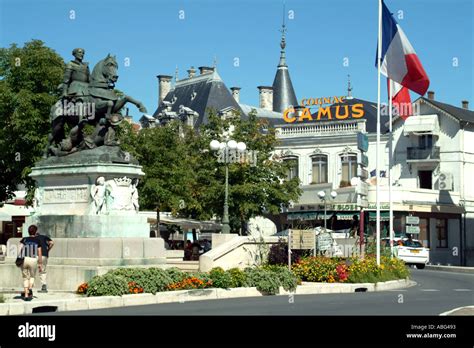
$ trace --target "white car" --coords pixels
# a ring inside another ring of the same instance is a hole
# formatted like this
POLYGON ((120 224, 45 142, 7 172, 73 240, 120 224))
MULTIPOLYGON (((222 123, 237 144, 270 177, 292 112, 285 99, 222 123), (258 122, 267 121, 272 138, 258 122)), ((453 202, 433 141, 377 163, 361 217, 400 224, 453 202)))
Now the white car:
MULTIPOLYGON (((429 248, 425 248, 420 241, 414 239, 402 238, 394 238, 395 255, 409 265, 415 265, 419 269, 423 269, 429 261, 429 248)), ((386 246, 390 246, 390 242, 388 238, 384 238, 383 240, 386 244, 386 246)))

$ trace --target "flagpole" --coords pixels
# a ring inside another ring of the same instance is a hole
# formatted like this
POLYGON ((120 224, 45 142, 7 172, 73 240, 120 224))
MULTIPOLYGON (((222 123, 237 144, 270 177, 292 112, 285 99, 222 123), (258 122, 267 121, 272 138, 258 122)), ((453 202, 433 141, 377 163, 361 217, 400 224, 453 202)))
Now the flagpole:
POLYGON ((393 152, 392 154, 393 149, 392 122, 392 82, 389 78, 388 82, 389 88, 389 155, 388 182, 389 188, 388 192, 389 198, 389 232, 391 253, 391 257, 393 257, 393 253, 394 249, 393 244, 394 233, 393 226, 393 216, 392 193, 392 172, 393 152))
POLYGON ((381 83, 380 76, 381 65, 382 41, 382 0, 379 0, 378 23, 378 40, 377 61, 378 87, 377 96, 377 123, 376 146, 376 259, 377 265, 380 265, 380 169, 379 165, 380 149, 380 105, 381 83))

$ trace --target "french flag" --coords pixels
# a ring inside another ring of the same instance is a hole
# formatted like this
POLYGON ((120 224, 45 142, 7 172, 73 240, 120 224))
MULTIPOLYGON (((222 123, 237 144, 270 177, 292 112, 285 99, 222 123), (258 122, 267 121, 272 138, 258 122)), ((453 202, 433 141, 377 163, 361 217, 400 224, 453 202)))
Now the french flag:
POLYGON ((412 115, 412 107, 411 100, 408 88, 407 88, 392 80, 387 79, 388 91, 392 90, 391 91, 393 108, 395 109, 395 114, 399 116, 405 120, 408 117, 412 115))
POLYGON ((381 73, 402 86, 407 88, 421 95, 425 94, 429 87, 429 79, 415 51, 401 28, 396 21, 382 0, 382 42, 381 67, 381 73))

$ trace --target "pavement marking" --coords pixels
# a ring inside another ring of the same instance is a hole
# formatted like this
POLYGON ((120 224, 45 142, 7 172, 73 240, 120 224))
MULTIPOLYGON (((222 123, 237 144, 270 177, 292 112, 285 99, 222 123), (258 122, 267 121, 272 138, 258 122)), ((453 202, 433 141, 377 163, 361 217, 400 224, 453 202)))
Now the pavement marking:
POLYGON ((433 289, 420 289, 421 291, 432 292, 440 291, 441 290, 433 289))
POLYGON ((470 289, 452 289, 455 291, 461 291, 459 292, 464 291, 473 291, 470 289))

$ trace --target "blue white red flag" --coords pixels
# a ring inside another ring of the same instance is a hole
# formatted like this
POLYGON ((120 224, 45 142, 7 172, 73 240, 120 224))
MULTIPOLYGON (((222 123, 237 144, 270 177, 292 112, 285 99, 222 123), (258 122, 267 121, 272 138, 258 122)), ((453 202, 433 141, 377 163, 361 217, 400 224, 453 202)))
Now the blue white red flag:
POLYGON ((423 96, 428 89, 430 81, 415 51, 403 31, 390 12, 382 0, 382 43, 381 66, 381 73, 388 78, 409 89, 423 96))

